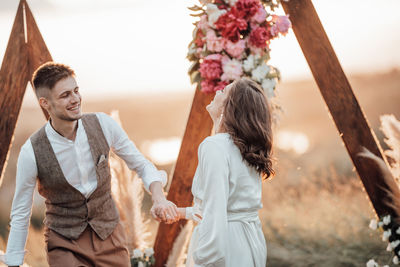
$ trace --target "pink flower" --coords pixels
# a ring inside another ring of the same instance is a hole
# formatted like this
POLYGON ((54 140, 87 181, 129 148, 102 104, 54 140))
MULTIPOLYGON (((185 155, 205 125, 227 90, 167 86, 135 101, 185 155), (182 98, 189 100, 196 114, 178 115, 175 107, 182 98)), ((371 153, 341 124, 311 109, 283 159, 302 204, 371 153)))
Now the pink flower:
POLYGON ((242 39, 235 43, 232 42, 228 40, 226 40, 225 45, 225 49, 227 52, 227 53, 233 57, 238 58, 240 59, 246 46, 246 41, 242 39))
POLYGON ((205 79, 213 80, 218 79, 221 77, 222 72, 221 57, 223 57, 219 54, 212 54, 206 57, 205 57, 202 63, 200 63, 200 68, 199 70, 202 78, 205 79))
POLYGON ((264 7, 262 6, 260 6, 257 11, 251 19, 252 21, 260 24, 264 22, 265 22, 267 15, 267 13, 264 7))
POLYGON ((220 90, 224 89, 229 83, 230 82, 214 80, 203 79, 201 82, 201 91, 205 93, 211 93, 220 90))
POLYGON ((222 82, 223 81, 228 81, 237 79, 241 77, 243 73, 242 66, 241 62, 235 59, 229 59, 229 57, 225 56, 222 60, 222 65, 223 73, 221 77, 222 82))
POLYGON ((243 31, 247 29, 247 23, 245 19, 241 18, 239 13, 235 7, 232 7, 230 11, 220 16, 218 20, 216 21, 215 25, 216 29, 220 31, 222 36, 227 39, 228 39, 233 42, 237 42, 240 38, 240 31, 243 31))
POLYGON ((201 91, 205 93, 210 93, 214 92, 214 89, 216 85, 216 82, 213 80, 203 79, 201 82, 201 91))
POLYGON ((250 33, 249 42, 249 44, 258 48, 263 48, 267 47, 269 40, 273 38, 273 37, 270 31, 263 27, 257 27, 250 33))
POLYGON ((285 35, 287 34, 290 27, 291 27, 291 23, 288 16, 282 16, 272 15, 272 21, 274 24, 271 28, 270 30, 273 37, 276 37, 279 33, 283 35, 285 35))
POLYGON ((205 43, 204 40, 205 35, 204 34, 202 30, 200 29, 198 29, 196 35, 194 42, 198 48, 203 47, 204 43, 205 43))
POLYGON ((224 89, 229 83, 230 82, 225 81, 221 81, 219 82, 218 82, 214 88, 214 91, 216 91, 224 89))
POLYGON ((202 15, 200 18, 200 20, 197 25, 197 27, 201 30, 207 30, 209 27, 207 17, 207 15, 202 15))
POLYGON ((222 37, 217 37, 214 31, 210 29, 211 30, 208 30, 206 34, 207 48, 209 51, 216 52, 221 52, 224 46, 224 41, 222 37))

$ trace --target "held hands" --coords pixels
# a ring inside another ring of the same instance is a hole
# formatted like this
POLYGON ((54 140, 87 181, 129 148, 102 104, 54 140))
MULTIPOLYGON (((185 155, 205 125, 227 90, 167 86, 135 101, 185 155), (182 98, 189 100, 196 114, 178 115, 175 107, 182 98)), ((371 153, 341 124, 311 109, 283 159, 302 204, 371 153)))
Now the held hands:
POLYGON ((179 214, 178 209, 174 203, 170 201, 169 201, 164 197, 160 199, 153 200, 153 205, 150 211, 150 212, 154 219, 161 222, 161 221, 167 223, 167 224, 171 224, 179 220, 180 218, 179 214))
POLYGON ((176 205, 172 202, 167 200, 165 196, 163 191, 161 182, 152 182, 149 189, 152 195, 153 205, 150 212, 154 219, 158 221, 168 223, 166 224, 171 224, 181 219, 180 213, 176 205))

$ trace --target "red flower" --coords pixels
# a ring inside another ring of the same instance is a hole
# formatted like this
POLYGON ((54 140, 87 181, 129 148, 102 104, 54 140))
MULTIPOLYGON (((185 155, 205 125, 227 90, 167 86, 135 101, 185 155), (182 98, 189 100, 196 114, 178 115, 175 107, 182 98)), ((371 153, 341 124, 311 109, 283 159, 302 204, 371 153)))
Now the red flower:
POLYGON ((240 18, 240 15, 238 11, 235 7, 232 7, 230 11, 220 16, 218 20, 217 20, 215 24, 216 28, 220 31, 222 36, 227 39, 235 43, 236 42, 240 39, 240 31, 246 30, 247 28, 247 21, 242 18, 240 18))
POLYGON ((219 82, 218 82, 214 88, 214 91, 216 91, 224 89, 229 83, 230 82, 225 81, 221 81, 219 82))
POLYGON ((195 43, 197 47, 202 48, 205 42, 203 39, 205 36, 202 30, 200 29, 197 30, 196 38, 194 42, 195 43))
POLYGON ((222 72, 221 55, 219 54, 213 54, 204 58, 203 62, 199 64, 201 65, 199 70, 202 78, 211 80, 220 79, 222 72))
POLYGON ((256 27, 250 34, 249 41, 250 45, 254 46, 258 48, 265 48, 268 44, 270 39, 274 38, 273 37, 270 31, 263 27, 256 27))
POLYGON ((201 82, 201 91, 205 93, 209 93, 216 92, 216 91, 224 89, 229 83, 229 82, 213 80, 203 79, 201 82))
POLYGON ((240 15, 240 18, 243 18, 247 20, 249 19, 256 14, 260 7, 262 7, 259 1, 260 0, 238 0, 236 3, 235 7, 236 7, 240 15))
POLYGON ((225 0, 217 0, 213 3, 216 4, 218 7, 218 9, 225 9, 225 10, 229 8, 228 4, 227 6, 226 3, 223 1, 225 0))

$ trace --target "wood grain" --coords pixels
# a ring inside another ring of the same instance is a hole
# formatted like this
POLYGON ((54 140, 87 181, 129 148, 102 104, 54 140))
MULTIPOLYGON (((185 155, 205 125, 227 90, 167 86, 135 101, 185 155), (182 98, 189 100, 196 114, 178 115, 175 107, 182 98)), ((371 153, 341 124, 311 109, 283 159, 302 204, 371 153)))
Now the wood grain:
MULTIPOLYGON (((211 134, 212 126, 212 121, 205 108, 211 101, 215 94, 203 94, 200 90, 196 90, 184 135, 176 164, 170 189, 167 198, 179 207, 184 207, 191 206, 193 198, 191 191, 192 180, 198 163, 197 150, 199 145, 205 138, 211 134)), ((164 266, 166 263, 174 242, 182 228, 186 223, 185 219, 170 225, 160 223, 154 247, 156 262, 155 266, 160 267, 164 266)))
POLYGON ((23 98, 29 78, 28 65, 28 53, 25 41, 24 28, 23 1, 21 1, 18 7, 11 33, 1 67, 0 72, 0 149, 0 173, 3 174, 3 172, 9 150, 11 146, 12 139, 20 110, 23 98))
MULTIPOLYGON (((381 149, 372 130, 369 125, 354 94, 352 89, 326 34, 312 3, 310 0, 294 0, 296 1, 281 2, 285 11, 289 16, 293 26, 293 30, 311 70, 315 80, 325 101, 336 126, 369 197, 376 212, 379 216, 390 213, 394 215, 394 210, 386 204, 390 200, 384 190, 390 190, 380 173, 375 166, 366 161, 362 161, 357 157, 357 153, 361 150, 361 146, 365 147, 373 153, 383 159, 381 149)), ((399 190, 395 188, 391 190, 399 190)))

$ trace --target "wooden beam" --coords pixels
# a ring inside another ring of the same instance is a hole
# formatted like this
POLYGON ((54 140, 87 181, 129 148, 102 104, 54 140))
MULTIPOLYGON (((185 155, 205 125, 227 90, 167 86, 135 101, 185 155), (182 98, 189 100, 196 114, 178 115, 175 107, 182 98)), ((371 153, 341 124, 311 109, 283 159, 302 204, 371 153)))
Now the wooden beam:
MULTIPOLYGON (((198 146, 206 137, 210 135, 212 128, 212 121, 205 107, 211 102, 215 94, 204 94, 200 90, 196 90, 188 120, 185 132, 176 164, 172 181, 168 195, 168 200, 172 201, 179 207, 184 207, 191 206, 193 198, 191 191, 193 177, 198 163, 197 152, 198 146)), ((160 223, 154 247, 156 262, 155 267, 163 267, 166 263, 174 242, 181 229, 187 222, 181 219, 181 221, 170 225, 160 223)))
POLYGON ((365 161, 361 162, 357 155, 360 151, 362 145, 373 153, 383 159, 381 149, 363 113, 333 49, 316 12, 311 0, 292 0, 287 2, 282 2, 283 8, 290 18, 294 32, 315 79, 349 154, 366 190, 376 212, 380 216, 388 213, 395 214, 391 207, 384 203, 389 200, 384 190, 389 188, 380 175, 378 175, 379 171, 372 165, 365 161))
MULTIPOLYGON (((0 71, 0 148, 0 172, 2 175, 7 158, 8 152, 11 146, 11 143, 26 87, 29 79, 28 72, 28 53, 25 41, 23 7, 23 1, 21 1, 19 5, 3 60, 0 71)), ((0 183, 3 175, 0 176, 0 183)))
MULTIPOLYGON (((29 79, 33 88, 32 80, 32 76, 35 70, 41 65, 45 63, 53 60, 40 32, 32 13, 27 3, 25 3, 25 8, 27 31, 28 46, 28 51, 29 79)), ((50 118, 46 110, 42 108, 42 110, 46 118, 46 119, 50 118)))

